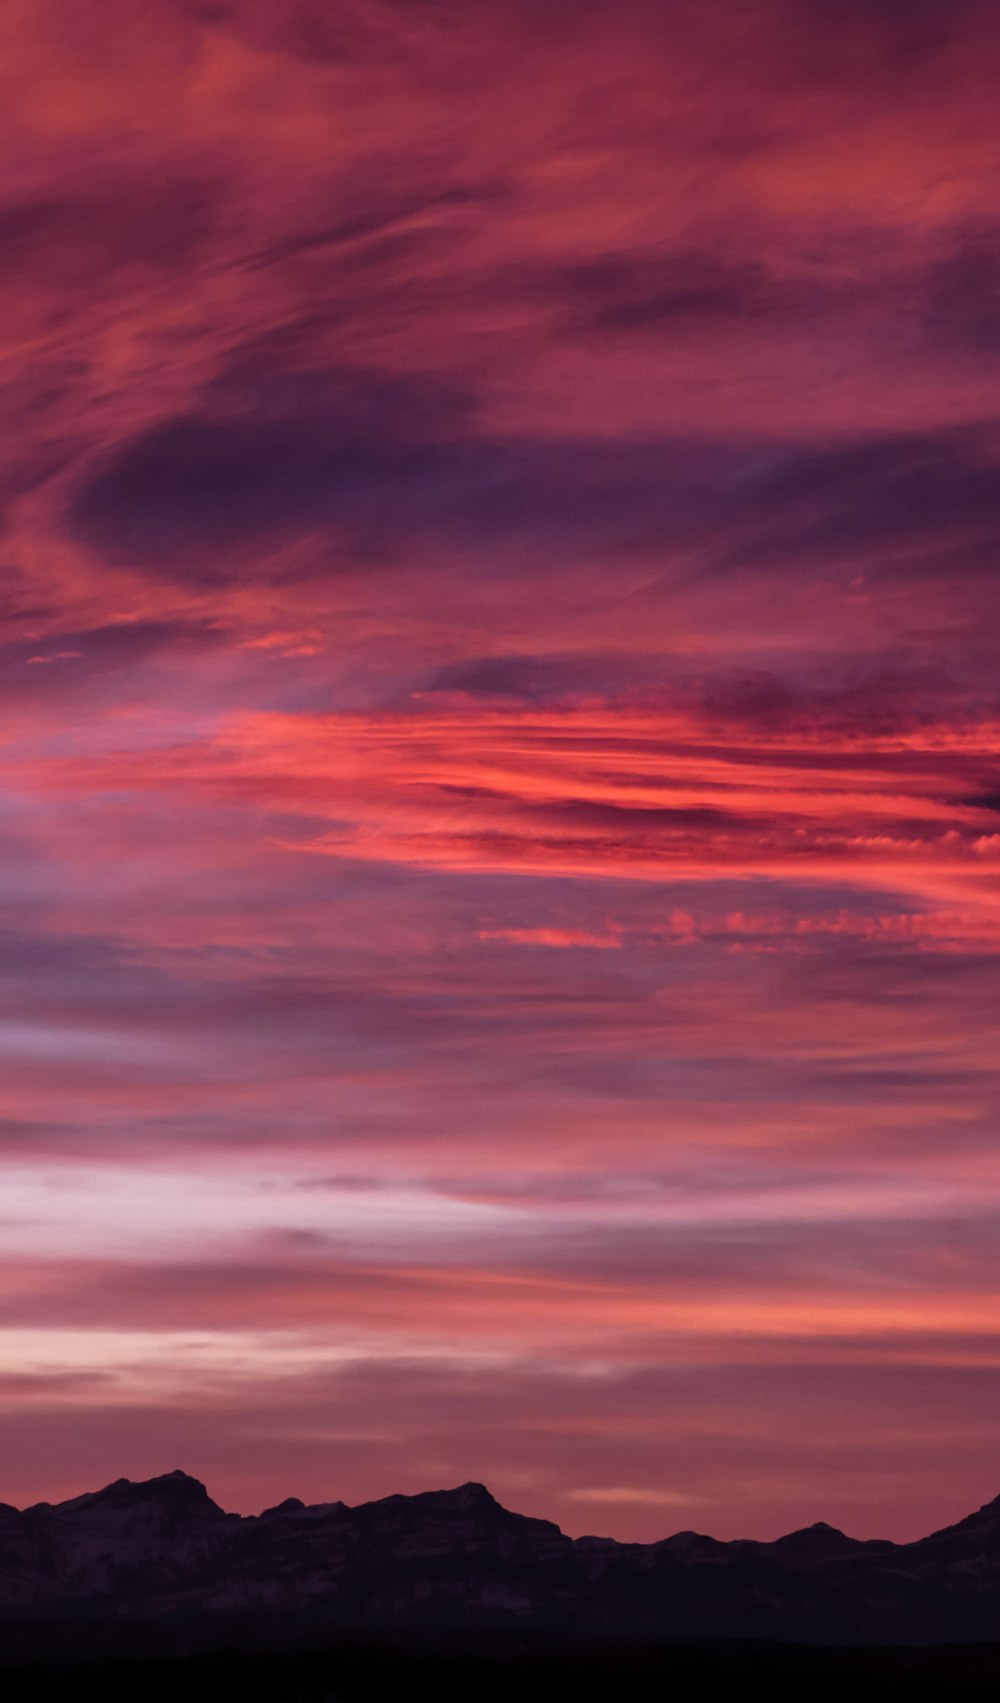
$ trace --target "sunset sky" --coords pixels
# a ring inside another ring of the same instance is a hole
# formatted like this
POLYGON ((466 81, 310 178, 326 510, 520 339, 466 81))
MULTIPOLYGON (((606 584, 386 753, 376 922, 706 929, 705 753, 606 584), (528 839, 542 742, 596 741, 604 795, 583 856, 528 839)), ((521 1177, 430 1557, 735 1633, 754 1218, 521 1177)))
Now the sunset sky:
POLYGON ((2 415, 0 923, 0 1501, 23 1504, 182 1467, 241 1512, 293 1495, 350 1501, 483 1479, 504 1503, 582 1531, 649 1540, 683 1528, 764 1538, 822 1518, 861 1536, 915 1537, 1000 1493, 1000 117, 1000 29, 986 0, 6 0, 0 58, 2 415))

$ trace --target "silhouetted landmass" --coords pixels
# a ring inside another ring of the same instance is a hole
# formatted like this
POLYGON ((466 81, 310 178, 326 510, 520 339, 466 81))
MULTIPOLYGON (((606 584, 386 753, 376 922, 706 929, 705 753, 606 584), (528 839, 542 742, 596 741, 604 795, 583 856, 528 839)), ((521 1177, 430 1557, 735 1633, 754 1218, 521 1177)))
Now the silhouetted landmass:
POLYGON ((957 1524, 916 1542, 857 1541, 821 1523, 769 1543, 727 1542, 686 1531, 652 1545, 567 1537, 553 1524, 506 1511, 481 1484, 351 1507, 339 1502, 308 1507, 293 1498, 253 1518, 226 1514, 196 1479, 174 1473, 139 1484, 122 1479, 93 1494, 21 1511, 0 1505, 0 1646, 9 1663, 36 1657, 201 1656, 214 1651, 298 1652, 345 1639, 411 1640, 454 1653, 462 1639, 499 1639, 498 1650, 515 1650, 520 1639, 541 1639, 549 1651, 647 1647, 668 1640, 755 1640, 831 1646, 969 1644, 1000 1640, 1000 1498, 957 1524))

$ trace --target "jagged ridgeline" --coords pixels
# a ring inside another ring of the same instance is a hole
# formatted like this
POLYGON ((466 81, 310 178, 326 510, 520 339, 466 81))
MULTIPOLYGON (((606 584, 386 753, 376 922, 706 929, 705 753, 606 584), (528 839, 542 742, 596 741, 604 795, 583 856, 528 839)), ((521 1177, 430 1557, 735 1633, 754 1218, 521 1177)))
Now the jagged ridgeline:
POLYGON ((845 1644, 983 1641, 1000 1638, 1000 1498, 953 1526, 911 1544, 855 1540, 821 1522, 770 1543, 724 1542, 687 1531, 648 1545, 594 1537, 568 1538, 554 1524, 508 1511, 481 1485, 389 1498, 351 1508, 340 1501, 309 1506, 294 1498, 248 1518, 224 1512, 195 1478, 175 1472, 137 1484, 122 1478, 98 1492, 23 1510, 0 1504, 0 1617, 7 1627, 169 1625, 221 1628, 235 1641, 281 1627, 322 1635, 522 1630, 529 1634, 621 1640, 750 1638, 845 1644))

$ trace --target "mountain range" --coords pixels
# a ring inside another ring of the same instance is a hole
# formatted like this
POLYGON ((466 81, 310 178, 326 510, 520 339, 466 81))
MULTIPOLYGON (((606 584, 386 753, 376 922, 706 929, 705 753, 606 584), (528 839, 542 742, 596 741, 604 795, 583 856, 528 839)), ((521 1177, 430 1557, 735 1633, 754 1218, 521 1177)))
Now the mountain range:
POLYGON ((564 1535, 554 1523, 508 1511, 480 1484, 348 1506, 340 1501, 308 1506, 293 1497, 253 1517, 226 1513, 196 1478, 175 1471, 140 1483, 124 1479, 59 1504, 41 1503, 22 1511, 0 1503, 0 1627, 51 1626, 202 1626, 229 1633, 235 1645, 279 1627, 315 1636, 388 1633, 441 1635, 513 1628, 532 1634, 620 1640, 749 1638, 817 1643, 934 1643, 1000 1640, 1000 1497, 961 1521, 916 1542, 858 1541, 821 1522, 771 1542, 723 1541, 688 1531, 648 1544, 564 1535))

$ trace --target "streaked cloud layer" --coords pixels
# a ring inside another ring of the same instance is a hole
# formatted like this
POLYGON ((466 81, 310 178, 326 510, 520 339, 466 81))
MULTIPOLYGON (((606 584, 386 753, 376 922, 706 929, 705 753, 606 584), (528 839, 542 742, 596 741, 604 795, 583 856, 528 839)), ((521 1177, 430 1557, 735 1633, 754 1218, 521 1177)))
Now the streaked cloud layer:
POLYGON ((292 1493, 349 1500, 471 1478, 571 1529, 650 1537, 683 1525, 760 1537, 821 1517, 864 1535, 913 1536, 994 1494, 1000 1347, 997 1005, 1000 994, 1000 492, 997 30, 987 4, 774 3, 451 0, 12 0, 2 95, 3 490, 0 1051, 0 1498, 20 1502, 182 1464, 243 1509, 292 1493))

